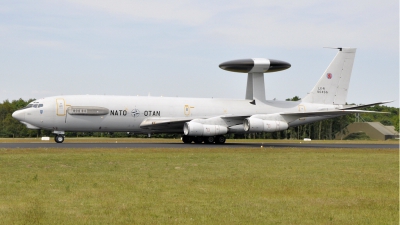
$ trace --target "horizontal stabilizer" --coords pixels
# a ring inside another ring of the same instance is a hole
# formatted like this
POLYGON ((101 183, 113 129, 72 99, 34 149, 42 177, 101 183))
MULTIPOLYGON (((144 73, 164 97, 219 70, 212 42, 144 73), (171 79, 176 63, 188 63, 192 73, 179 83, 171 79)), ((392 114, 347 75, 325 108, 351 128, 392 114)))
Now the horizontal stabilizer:
POLYGON ((378 112, 374 111, 358 110, 348 110, 342 109, 344 110, 323 111, 304 112, 298 113, 282 113, 279 115, 286 116, 293 116, 299 118, 306 117, 325 116, 338 116, 355 113, 389 113, 387 112, 378 112))
POLYGON ((368 107, 376 105, 384 104, 393 102, 393 100, 389 101, 385 101, 381 102, 373 103, 362 105, 354 106, 346 108, 345 107, 346 111, 348 109, 356 109, 368 107))

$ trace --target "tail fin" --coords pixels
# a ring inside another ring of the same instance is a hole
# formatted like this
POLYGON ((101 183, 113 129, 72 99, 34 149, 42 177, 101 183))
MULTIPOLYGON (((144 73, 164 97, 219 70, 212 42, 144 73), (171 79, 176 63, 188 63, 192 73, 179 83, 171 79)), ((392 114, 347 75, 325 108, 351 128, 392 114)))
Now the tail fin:
POLYGON ((303 98, 302 101, 311 103, 330 104, 345 104, 347 96, 350 79, 355 56, 356 48, 339 48, 338 47, 339 51, 335 57, 310 93, 303 98))

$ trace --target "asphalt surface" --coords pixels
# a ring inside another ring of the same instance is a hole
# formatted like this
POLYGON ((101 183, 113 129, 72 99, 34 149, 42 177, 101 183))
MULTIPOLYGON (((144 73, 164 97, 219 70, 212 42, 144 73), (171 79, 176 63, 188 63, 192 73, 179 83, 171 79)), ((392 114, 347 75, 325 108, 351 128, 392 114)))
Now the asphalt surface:
POLYGON ((340 143, 336 144, 311 143, 263 143, 226 143, 222 145, 214 144, 195 144, 173 143, 63 143, 61 144, 45 142, 43 143, 0 143, 0 149, 24 149, 47 148, 64 148, 76 149, 99 148, 126 148, 130 149, 139 148, 237 148, 242 147, 254 148, 267 147, 282 148, 286 147, 295 148, 353 148, 376 149, 399 149, 399 144, 344 144, 340 143))

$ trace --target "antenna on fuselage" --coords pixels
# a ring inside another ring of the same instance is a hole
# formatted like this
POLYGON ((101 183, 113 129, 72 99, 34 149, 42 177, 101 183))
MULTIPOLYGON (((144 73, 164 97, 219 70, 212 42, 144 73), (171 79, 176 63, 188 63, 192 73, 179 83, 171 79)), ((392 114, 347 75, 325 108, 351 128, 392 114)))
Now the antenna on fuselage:
POLYGON ((267 73, 281 71, 289 68, 292 66, 288 63, 283 61, 271 59, 259 58, 253 58, 251 59, 243 59, 228 61, 220 64, 219 67, 222 69, 233 72, 248 73, 245 99, 254 100, 250 103, 255 105, 255 99, 262 101, 265 101, 265 92, 264 73, 267 73))

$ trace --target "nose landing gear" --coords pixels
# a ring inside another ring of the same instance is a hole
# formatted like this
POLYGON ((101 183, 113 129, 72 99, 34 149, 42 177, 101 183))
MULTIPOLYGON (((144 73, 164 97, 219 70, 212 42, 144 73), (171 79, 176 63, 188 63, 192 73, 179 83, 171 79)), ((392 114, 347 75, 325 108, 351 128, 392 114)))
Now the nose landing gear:
POLYGON ((63 143, 64 139, 65 139, 64 136, 65 135, 58 134, 56 135, 55 135, 54 139, 56 143, 63 143))
POLYGON ((54 139, 56 143, 63 143, 64 139, 65 139, 64 134, 65 134, 64 131, 53 131, 53 132, 55 135, 54 139))

